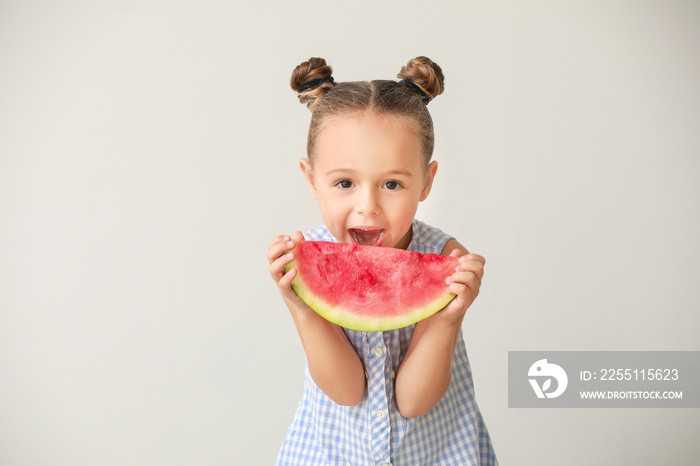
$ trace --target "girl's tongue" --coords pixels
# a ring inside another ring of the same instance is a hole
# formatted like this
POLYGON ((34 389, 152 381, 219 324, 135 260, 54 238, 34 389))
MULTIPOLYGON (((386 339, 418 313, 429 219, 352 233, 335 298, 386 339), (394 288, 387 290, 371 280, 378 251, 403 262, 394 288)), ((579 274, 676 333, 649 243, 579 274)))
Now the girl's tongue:
POLYGON ((355 244, 366 246, 380 246, 383 241, 385 234, 383 229, 355 228, 349 229, 350 236, 355 244))

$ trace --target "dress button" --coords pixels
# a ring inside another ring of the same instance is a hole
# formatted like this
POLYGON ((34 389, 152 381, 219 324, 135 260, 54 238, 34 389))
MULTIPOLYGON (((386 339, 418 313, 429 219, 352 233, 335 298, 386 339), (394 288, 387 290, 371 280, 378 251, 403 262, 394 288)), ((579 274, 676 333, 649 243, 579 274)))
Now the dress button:
POLYGON ((373 351, 374 352, 376 356, 381 356, 384 354, 384 350, 380 347, 375 347, 373 351))
POLYGON ((386 412, 383 410, 378 410, 376 414, 379 419, 384 418, 386 416, 386 412))

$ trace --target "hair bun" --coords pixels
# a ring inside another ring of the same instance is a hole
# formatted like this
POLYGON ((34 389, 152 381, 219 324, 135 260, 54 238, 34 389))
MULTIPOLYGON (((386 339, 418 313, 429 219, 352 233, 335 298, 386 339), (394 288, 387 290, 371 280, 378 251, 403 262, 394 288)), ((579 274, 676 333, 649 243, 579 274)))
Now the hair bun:
POLYGON ((426 95, 432 100, 444 91, 444 75, 439 65, 438 65, 429 58, 423 56, 419 56, 409 61, 406 66, 403 66, 397 77, 401 79, 408 79, 414 84, 426 95))
POLYGON ((290 79, 290 85, 293 91, 297 92, 299 101, 306 104, 312 110, 317 104, 320 98, 329 90, 334 86, 332 74, 332 69, 323 58, 310 58, 309 60, 302 63, 295 68, 290 79))

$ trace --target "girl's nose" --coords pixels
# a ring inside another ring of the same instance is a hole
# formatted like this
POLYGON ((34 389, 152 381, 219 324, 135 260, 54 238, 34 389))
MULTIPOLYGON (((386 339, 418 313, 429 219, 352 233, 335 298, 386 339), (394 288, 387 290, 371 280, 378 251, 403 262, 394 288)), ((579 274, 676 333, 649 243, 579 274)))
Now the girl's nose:
POLYGON ((357 202, 355 208, 355 212, 359 214, 366 215, 376 215, 380 210, 380 206, 378 201, 377 194, 371 189, 365 189, 358 193, 358 197, 357 202))

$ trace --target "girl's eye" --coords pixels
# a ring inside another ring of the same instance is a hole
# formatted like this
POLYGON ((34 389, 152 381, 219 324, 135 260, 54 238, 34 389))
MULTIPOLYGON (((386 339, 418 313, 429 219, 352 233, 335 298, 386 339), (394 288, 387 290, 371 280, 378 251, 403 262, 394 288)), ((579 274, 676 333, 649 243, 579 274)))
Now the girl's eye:
POLYGON ((336 183, 336 186, 339 186, 340 188, 347 189, 351 188, 353 185, 353 184, 350 180, 344 179, 345 180, 341 180, 336 183))
POLYGON ((385 182, 384 187, 387 189, 391 190, 395 190, 400 188, 403 186, 399 182, 394 180, 390 180, 390 181, 385 182))

